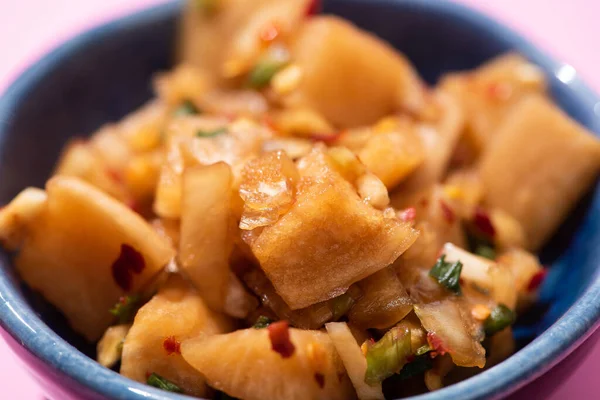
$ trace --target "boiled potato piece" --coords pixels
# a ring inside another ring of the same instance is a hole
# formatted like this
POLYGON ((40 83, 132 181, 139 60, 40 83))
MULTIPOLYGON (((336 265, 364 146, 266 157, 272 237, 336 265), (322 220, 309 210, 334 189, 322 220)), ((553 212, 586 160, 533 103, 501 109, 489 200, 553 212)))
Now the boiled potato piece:
POLYGON ((123 345, 121 374, 131 379, 145 383, 147 379, 147 374, 156 373, 181 387, 188 395, 201 396, 207 395, 207 389, 204 378, 182 358, 180 350, 181 343, 189 338, 201 335, 210 335, 228 332, 233 328, 232 322, 226 317, 211 311, 195 289, 179 275, 172 275, 156 295, 139 310, 123 345))
POLYGON ((364 163, 368 170, 377 176, 385 185, 390 190, 396 186, 422 163, 425 157, 422 141, 412 125, 403 129, 398 126, 398 129, 393 128, 389 131, 373 134, 367 141, 365 145, 358 154, 360 160, 364 163))
POLYGON ((4 248, 13 251, 18 249, 21 245, 37 220, 40 214, 44 211, 47 201, 47 195, 43 190, 35 188, 28 188, 24 190, 6 206, 0 209, 0 242, 4 248))
POLYGON ((304 107, 315 110, 336 126, 343 127, 352 127, 371 124, 379 119, 400 109, 418 110, 424 102, 424 92, 420 81, 410 63, 387 44, 369 33, 362 31, 340 18, 329 16, 317 16, 305 22, 299 32, 291 51, 294 62, 303 72, 303 77, 296 90, 284 97, 284 103, 291 107, 304 107))
POLYGON ((184 173, 180 247, 179 256, 182 269, 200 291, 203 297, 211 308, 239 318, 244 318, 256 303, 245 291, 238 279, 229 268, 229 259, 233 249, 233 236, 234 222, 230 209, 232 194, 232 174, 229 166, 223 162, 207 166, 201 166, 189 169, 184 173))
POLYGON ((263 155, 247 163, 244 169, 239 192, 240 196, 245 203, 239 227, 244 230, 251 230, 259 227, 271 225, 283 214, 289 210, 295 199, 295 185, 299 178, 298 172, 294 163, 285 152, 280 150, 263 155))
POLYGON ((318 148, 298 163, 301 178, 297 199, 291 209, 274 224, 265 228, 250 244, 252 251, 277 291, 292 309, 298 309, 339 296, 347 290, 350 285, 389 265, 415 241, 418 234, 407 224, 362 202, 355 190, 329 163, 327 155, 318 148))
POLYGON ((523 100, 506 118, 496 133, 494 143, 482 157, 480 169, 486 195, 485 201, 490 206, 500 208, 519 221, 525 231, 527 240, 527 249, 538 249, 558 227, 578 200, 590 186, 600 171, 600 141, 543 97, 533 95, 523 100))
POLYGON ((456 100, 442 91, 437 90, 432 97, 440 112, 437 120, 419 124, 416 129, 423 145, 425 158, 416 170, 391 193, 392 204, 394 205, 416 195, 442 180, 447 169, 454 149, 462 131, 464 122, 464 115, 456 100))
POLYGON ((130 197, 122 183, 121 178, 121 171, 111 169, 106 165, 101 157, 85 142, 79 139, 75 139, 68 143, 61 156, 56 170, 54 175, 79 178, 93 185, 99 189, 119 200, 124 202, 128 201, 130 197))
POLYGON ((539 68, 518 54, 510 53, 495 58, 476 69, 467 73, 450 74, 442 79, 440 87, 457 98, 464 110, 466 119, 465 140, 478 153, 486 148, 495 134, 496 129, 505 119, 513 106, 526 96, 530 94, 543 94, 546 90, 545 76, 539 68))
POLYGON ((217 389, 237 398, 248 400, 348 400, 356 397, 343 365, 328 335, 322 332, 305 330, 289 329, 289 340, 294 348, 292 355, 285 358, 279 353, 273 350, 268 329, 256 329, 250 328, 223 335, 203 336, 183 342, 181 349, 184 359, 205 376, 208 384, 217 389))
POLYGON ((280 36, 287 36, 295 30, 304 16, 310 0, 219 0, 203 2, 188 1, 184 12, 182 30, 182 38, 179 49, 182 60, 203 69, 216 78, 234 77, 247 72, 265 44, 261 39, 261 33, 268 24, 277 23, 280 36))
POLYGON ((377 272, 358 283, 363 295, 356 302, 350 311, 348 316, 351 323, 361 328, 370 328, 383 329, 388 328, 394 325, 404 318, 408 313, 412 311, 412 302, 406 290, 399 280, 393 267, 387 267, 377 272))
POLYGON ((225 117, 203 117, 176 118, 169 126, 168 133, 166 161, 162 167, 156 193, 154 205, 154 210, 160 217, 176 219, 181 217, 182 175, 186 168, 202 165, 209 165, 223 161, 232 167, 234 178, 234 186, 238 186, 245 163, 261 152, 263 140, 270 138, 272 133, 264 127, 248 119, 240 118, 230 123, 225 117))
POLYGON ((136 293, 174 257, 174 250, 143 219, 128 208, 89 184, 75 178, 58 176, 48 181, 46 188, 48 198, 46 207, 31 228, 16 259, 16 267, 24 281, 64 313, 72 327, 90 341, 96 341, 111 323, 113 318, 108 311, 124 293, 136 293))
POLYGON ((125 338, 131 327, 131 324, 122 324, 109 327, 100 340, 97 345, 97 360, 99 364, 110 369, 117 364, 121 359, 123 346, 125 338))

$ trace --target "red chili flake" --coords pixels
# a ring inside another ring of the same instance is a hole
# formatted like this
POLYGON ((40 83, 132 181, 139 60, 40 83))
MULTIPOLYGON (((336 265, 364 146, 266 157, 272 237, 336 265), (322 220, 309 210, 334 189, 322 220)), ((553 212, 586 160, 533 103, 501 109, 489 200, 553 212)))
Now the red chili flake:
POLYGON ((271 21, 262 27, 259 33, 259 38, 262 43, 267 44, 272 42, 280 36, 282 28, 280 24, 276 21, 271 21))
POLYGON ((270 129, 275 132, 278 132, 279 130, 279 129, 276 124, 272 117, 268 116, 265 116, 263 119, 263 124, 270 129))
POLYGON ((398 216, 402 221, 407 222, 414 222, 416 218, 416 208, 414 207, 409 207, 399 212, 398 216))
POLYGON ((507 83, 503 82, 495 82, 488 85, 487 90, 488 96, 495 100, 505 100, 509 99, 512 94, 512 90, 511 86, 507 83))
POLYGON ((483 234, 490 238, 494 238, 496 234, 496 231, 494 227, 490 217, 486 210, 478 207, 475 211, 473 222, 476 228, 483 234))
POLYGON ((438 354, 442 356, 446 354, 448 350, 444 345, 442 340, 439 336, 434 333, 430 332, 428 332, 427 336, 427 340, 430 347, 438 354))
POLYGON ((547 269, 542 269, 533 276, 529 282, 527 289, 530 292, 537 290, 546 278, 548 271, 547 269))
POLYGON ((180 348, 181 344, 174 336, 168 336, 163 342, 163 347, 167 353, 168 355, 175 354, 181 354, 180 348))
POLYGON ((267 329, 268 329, 269 336, 272 346, 272 350, 280 354, 282 358, 288 358, 292 356, 295 351, 295 345, 291 342, 289 334, 289 326, 287 321, 279 321, 269 325, 267 329))
POLYGON ((325 377, 323 374, 319 373, 315 373, 314 376, 315 381, 316 381, 320 388, 324 388, 325 384, 325 377))
POLYGON ((120 172, 110 168, 106 168, 106 172, 109 177, 114 181, 117 183, 121 183, 124 181, 120 172))
POLYGON ((422 198, 421 200, 420 198, 419 205, 422 207, 427 207, 428 205, 428 200, 426 198, 422 198))
POLYGON ((310 135, 310 139, 315 142, 322 142, 326 144, 327 145, 332 145, 336 143, 339 138, 339 137, 345 132, 341 131, 340 132, 333 134, 323 134, 315 133, 310 135))
POLYGON ((131 209, 133 211, 139 214, 141 210, 140 205, 134 198, 130 198, 126 200, 125 201, 125 205, 131 209))
POLYGON ((414 354, 412 354, 406 357, 406 362, 409 363, 413 362, 415 359, 416 358, 414 354))
POLYGON ((322 6, 320 0, 311 0, 308 5, 305 12, 305 16, 309 17, 318 14, 321 10, 322 6))
POLYGON ((145 373, 146 381, 152 374, 152 373, 148 371, 145 373))
POLYGON ((440 206, 445 219, 449 223, 453 223, 455 219, 455 214, 451 207, 443 200, 440 200, 440 206))
POLYGON ((130 291, 132 287, 134 274, 139 274, 145 269, 145 262, 143 256, 136 250, 132 247, 126 244, 122 244, 119 256, 112 265, 112 275, 115 282, 119 287, 125 291, 130 291))

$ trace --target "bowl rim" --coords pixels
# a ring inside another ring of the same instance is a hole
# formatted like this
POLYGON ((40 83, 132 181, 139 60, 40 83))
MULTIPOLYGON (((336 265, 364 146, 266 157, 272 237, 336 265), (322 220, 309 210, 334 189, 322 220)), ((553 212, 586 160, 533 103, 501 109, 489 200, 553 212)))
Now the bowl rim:
MULTIPOLYGON (((559 362, 572 350, 585 341, 599 325, 600 315, 600 273, 597 269, 593 281, 566 313, 542 334, 522 349, 498 365, 468 379, 438 391, 411 397, 415 400, 439 400, 453 398, 468 400, 499 398, 515 391, 544 373, 559 362)), ((189 399, 193 397, 168 393, 131 380, 103 367, 80 352, 45 325, 27 303, 16 294, 9 274, 4 268, 0 268, 0 326, 32 354, 54 370, 101 395, 113 398, 162 400, 189 399)), ((121 31, 145 25, 150 21, 159 21, 168 16, 174 15, 181 7, 181 1, 174 1, 133 13, 88 30, 60 45, 26 69, 8 88, 0 99, 0 121, 4 121, 21 99, 44 79, 48 72, 60 67, 61 63, 83 49, 121 31)), ((495 37, 500 37, 547 71, 557 71, 566 64, 555 61, 527 40, 507 27, 474 9, 445 0, 428 1, 416 0, 375 0, 391 6, 402 2, 402 6, 428 13, 439 13, 447 17, 464 21, 478 29, 489 32, 495 37)), ((576 75, 569 83, 569 87, 586 103, 600 103, 600 98, 576 75)), ((4 127, 0 123, 0 147, 5 135, 4 127)), ((10 265, 8 257, 1 255, 0 260, 1 264, 10 265)), ((367 0, 345 0, 349 2, 359 3, 367 0)))

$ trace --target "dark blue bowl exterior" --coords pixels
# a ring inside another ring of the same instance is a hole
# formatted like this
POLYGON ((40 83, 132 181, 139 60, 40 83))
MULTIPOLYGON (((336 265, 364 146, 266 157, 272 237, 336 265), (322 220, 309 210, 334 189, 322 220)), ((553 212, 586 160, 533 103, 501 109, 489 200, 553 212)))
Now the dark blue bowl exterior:
MULTIPOLYGON (((147 100, 151 94, 150 84, 153 73, 170 67, 179 2, 173 2, 108 24, 77 37, 45 57, 23 74, 8 90, 0 102, 0 202, 7 202, 25 186, 43 186, 64 143, 72 136, 89 134, 105 122, 117 120, 147 100)), ((552 60, 515 34, 486 17, 463 7, 440 0, 328 0, 324 11, 338 14, 379 35, 407 54, 428 81, 433 82, 445 71, 474 67, 493 56, 509 50, 518 51, 543 68, 548 76, 552 95, 557 103, 574 118, 594 132, 600 132, 600 101, 576 76, 561 81, 556 75, 565 66, 552 60)), ((545 257, 550 261, 559 256, 543 289, 543 300, 552 304, 543 320, 530 333, 548 330, 505 362, 468 380, 439 391, 415 397, 422 400, 453 399, 487 399, 501 397, 516 390, 549 369, 584 341, 595 330, 600 314, 600 280, 597 275, 600 262, 600 190, 598 186, 578 208, 577 215, 546 248, 545 257)), ((21 287, 11 268, 8 255, 0 252, 0 320, 8 343, 54 399, 176 399, 188 397, 169 394, 126 379, 98 365, 50 329, 29 305, 31 299, 21 287)), ((581 358, 570 356, 567 362, 552 369, 554 384, 581 358)), ((586 347, 599 338, 596 334, 586 347)))

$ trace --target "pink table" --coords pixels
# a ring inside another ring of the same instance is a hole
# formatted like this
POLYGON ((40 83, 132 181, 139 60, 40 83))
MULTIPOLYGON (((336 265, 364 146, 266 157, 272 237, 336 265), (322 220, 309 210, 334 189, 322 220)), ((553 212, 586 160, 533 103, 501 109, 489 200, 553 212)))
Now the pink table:
MULTIPOLYGON (((164 2, 160 0, 21 0, 0 2, 0 53, 2 57, 0 64, 0 92, 29 64, 45 51, 91 26, 140 8, 164 2)), ((496 0, 458 0, 487 12, 524 33, 532 40, 560 59, 568 61, 596 90, 600 92, 600 77, 596 69, 600 64, 600 54, 598 50, 600 3, 593 0, 496 0)), ((18 400, 40 400, 43 395, 21 367, 15 367, 15 360, 3 342, 0 342, 0 380, 2 388, 2 398, 18 400)), ((600 366, 600 345, 597 345, 576 373, 548 400, 581 399, 597 398, 600 388, 600 382, 596 372, 600 366)))

